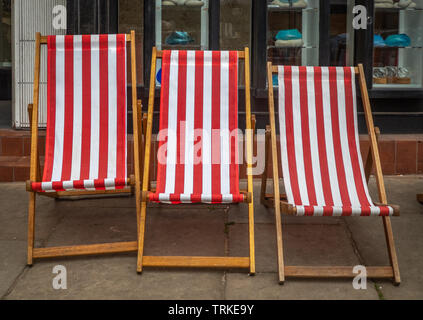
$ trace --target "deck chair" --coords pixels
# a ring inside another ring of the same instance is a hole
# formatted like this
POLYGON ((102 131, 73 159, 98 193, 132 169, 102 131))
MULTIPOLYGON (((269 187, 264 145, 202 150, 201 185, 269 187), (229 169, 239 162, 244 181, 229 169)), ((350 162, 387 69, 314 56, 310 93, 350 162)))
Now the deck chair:
POLYGON ((251 172, 252 154, 252 141, 250 95, 249 52, 247 47, 244 51, 158 51, 153 47, 152 57, 149 100, 143 180, 137 271, 141 273, 144 266, 151 267, 249 268, 250 274, 255 274, 254 247, 253 184, 251 172), (249 257, 208 257, 144 256, 144 238, 147 202, 162 203, 167 206, 183 203, 206 203, 215 204, 247 202, 249 218, 249 257), (245 59, 246 134, 248 171, 248 191, 239 191, 238 141, 238 59, 245 59), (155 85, 156 59, 161 59, 162 65, 160 108, 160 130, 158 135, 159 145, 156 190, 150 188, 149 174, 155 85))
POLYGON ((273 86, 269 90, 269 105, 270 125, 267 129, 266 138, 267 154, 272 160, 274 194, 266 194, 267 166, 262 178, 261 201, 267 207, 274 206, 275 212, 279 274, 279 283, 283 283, 286 277, 340 277, 347 278, 356 276, 352 267, 322 266, 284 266, 282 238, 281 213, 303 216, 382 216, 391 266, 367 267, 367 277, 372 278, 393 278, 395 284, 400 284, 400 276, 389 215, 399 215, 399 206, 388 205, 386 196, 377 143, 378 130, 374 126, 362 64, 356 68, 346 67, 304 67, 274 66, 269 62, 267 66, 268 80, 271 85, 273 73, 278 73, 279 99, 279 117, 282 170, 286 195, 279 192, 278 158, 276 136, 273 86), (364 168, 360 153, 357 124, 356 87, 356 74, 358 77, 370 141, 370 151, 364 168), (367 185, 373 166, 375 171, 380 203, 372 202, 367 185))
POLYGON ((140 211, 140 178, 139 161, 142 148, 141 101, 137 101, 135 63, 135 32, 126 35, 42 36, 37 32, 35 46, 34 95, 32 104, 28 108, 31 121, 31 148, 30 179, 27 183, 27 190, 30 194, 28 224, 28 265, 33 265, 33 259, 70 256, 137 251, 137 238, 132 242, 121 242, 59 247, 34 248, 35 222, 35 207, 37 195, 55 198, 83 197, 118 194, 136 194, 136 209, 138 220, 140 211), (40 69, 40 45, 48 45, 47 80, 47 118, 46 149, 43 175, 41 180, 40 163, 38 152, 38 120, 40 69), (128 177, 127 163, 127 42, 130 42, 134 152, 134 162, 135 174, 128 177))

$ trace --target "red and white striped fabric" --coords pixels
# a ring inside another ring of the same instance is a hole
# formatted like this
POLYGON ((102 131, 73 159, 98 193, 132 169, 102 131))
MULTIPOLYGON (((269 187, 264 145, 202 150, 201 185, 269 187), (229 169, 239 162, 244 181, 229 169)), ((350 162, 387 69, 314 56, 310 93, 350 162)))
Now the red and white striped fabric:
POLYGON ((374 205, 369 194, 365 178, 360 151, 357 124, 356 89, 354 68, 346 67, 301 67, 279 66, 278 78, 279 82, 279 113, 283 175, 288 202, 296 207, 297 215, 324 215, 328 216, 351 215, 377 215, 384 216, 393 214, 392 207, 374 205))
POLYGON ((174 203, 230 203, 243 201, 244 197, 239 191, 238 138, 238 57, 237 51, 163 51, 162 62, 162 79, 160 117, 157 181, 156 193, 150 193, 149 200, 155 202, 174 203))
POLYGON ((45 162, 42 183, 32 183, 32 189, 36 191, 59 191, 77 189, 98 190, 123 188, 127 185, 126 88, 126 35, 118 35, 48 36, 48 93, 47 102, 48 106, 45 162))

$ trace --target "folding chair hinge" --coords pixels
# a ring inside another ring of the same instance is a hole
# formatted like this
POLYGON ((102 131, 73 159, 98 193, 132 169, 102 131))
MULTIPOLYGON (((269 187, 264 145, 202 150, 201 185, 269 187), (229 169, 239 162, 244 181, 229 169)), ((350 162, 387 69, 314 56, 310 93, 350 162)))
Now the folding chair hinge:
POLYGON ((33 192, 32 187, 32 182, 29 180, 27 180, 26 183, 26 191, 31 192, 33 192))
POLYGON ((150 191, 142 191, 141 194, 141 202, 147 202, 149 201, 149 197, 150 191))
POLYGON ((251 192, 245 192, 244 195, 244 202, 247 203, 251 203, 252 201, 252 196, 251 192))

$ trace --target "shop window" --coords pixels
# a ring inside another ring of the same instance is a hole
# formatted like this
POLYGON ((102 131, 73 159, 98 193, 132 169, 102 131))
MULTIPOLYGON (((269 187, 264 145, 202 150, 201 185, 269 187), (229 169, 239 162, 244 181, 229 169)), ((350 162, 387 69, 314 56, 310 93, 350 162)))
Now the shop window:
POLYGON ((269 61, 276 65, 309 65, 307 66, 319 65, 319 0, 268 0, 267 56, 269 61))
POLYGON ((160 50, 207 50, 209 46, 209 0, 156 0, 156 35, 155 39, 156 47, 160 50))
POLYGON ((373 60, 373 88, 423 88, 423 0, 403 1, 389 1, 375 1, 374 41, 373 45, 374 49, 373 60))
MULTIPOLYGON (((136 36, 136 54, 137 80, 138 84, 143 85, 144 83, 142 65, 143 67, 143 47, 144 25, 143 21, 144 5, 144 0, 119 0, 119 24, 118 28, 120 33, 130 33, 131 30, 135 30, 136 36)), ((129 69, 128 70, 128 83, 130 83, 130 78, 131 74, 129 69)), ((130 57, 129 52, 129 42, 128 45, 128 57, 130 57)), ((130 68, 130 64, 128 64, 128 69, 130 68)))
POLYGON ((244 50, 245 47, 250 47, 251 29, 251 2, 243 0, 221 0, 220 5, 220 46, 221 50, 244 50))
POLYGON ((342 66, 349 65, 347 59, 348 53, 347 48, 347 44, 349 35, 347 32, 347 23, 348 19, 347 14, 347 0, 343 1, 331 1, 330 10, 330 61, 329 65, 334 66, 342 66))
MULTIPOLYGON (((239 0, 220 0, 220 50, 243 50, 247 47, 251 48, 251 1, 239 0)), ((239 66, 239 81, 240 85, 244 85, 245 78, 244 71, 244 65, 242 62, 239 66)))

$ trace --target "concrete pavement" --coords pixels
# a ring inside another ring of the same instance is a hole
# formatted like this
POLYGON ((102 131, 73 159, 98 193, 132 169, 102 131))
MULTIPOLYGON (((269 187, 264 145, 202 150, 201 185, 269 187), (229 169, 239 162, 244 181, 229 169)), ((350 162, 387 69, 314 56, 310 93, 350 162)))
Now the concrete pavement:
MULTIPOLYGON (((310 280, 288 279, 283 286, 278 285, 274 217, 273 210, 268 210, 259 204, 259 182, 255 186, 255 203, 256 277, 249 277, 246 272, 238 270, 174 270, 146 269, 141 276, 135 272, 136 256, 132 254, 47 260, 37 260, 32 268, 26 267, 27 194, 23 183, 0 183, 0 299, 7 299, 364 299, 423 299, 423 206, 416 201, 416 193, 423 192, 423 176, 394 176, 385 178, 389 202, 401 205, 401 217, 392 218, 393 228, 402 279, 401 287, 394 287, 390 281, 368 281, 367 290, 355 290, 350 280, 310 280), (55 275, 52 271, 55 265, 64 265, 67 271, 67 290, 53 290, 52 282, 55 275)), ((150 207, 148 211, 145 253, 149 255, 224 255, 235 256, 248 254, 246 204, 215 209, 205 206, 150 207)), ((388 264, 388 260, 381 218, 341 218, 291 217, 283 216, 283 227, 286 264, 292 265, 327 265, 388 264)), ((135 240, 136 234, 135 199, 130 197, 89 200, 61 201, 37 197, 36 245, 48 246, 135 240)), ((376 192, 375 183, 372 178, 370 190, 375 198, 376 192)))

